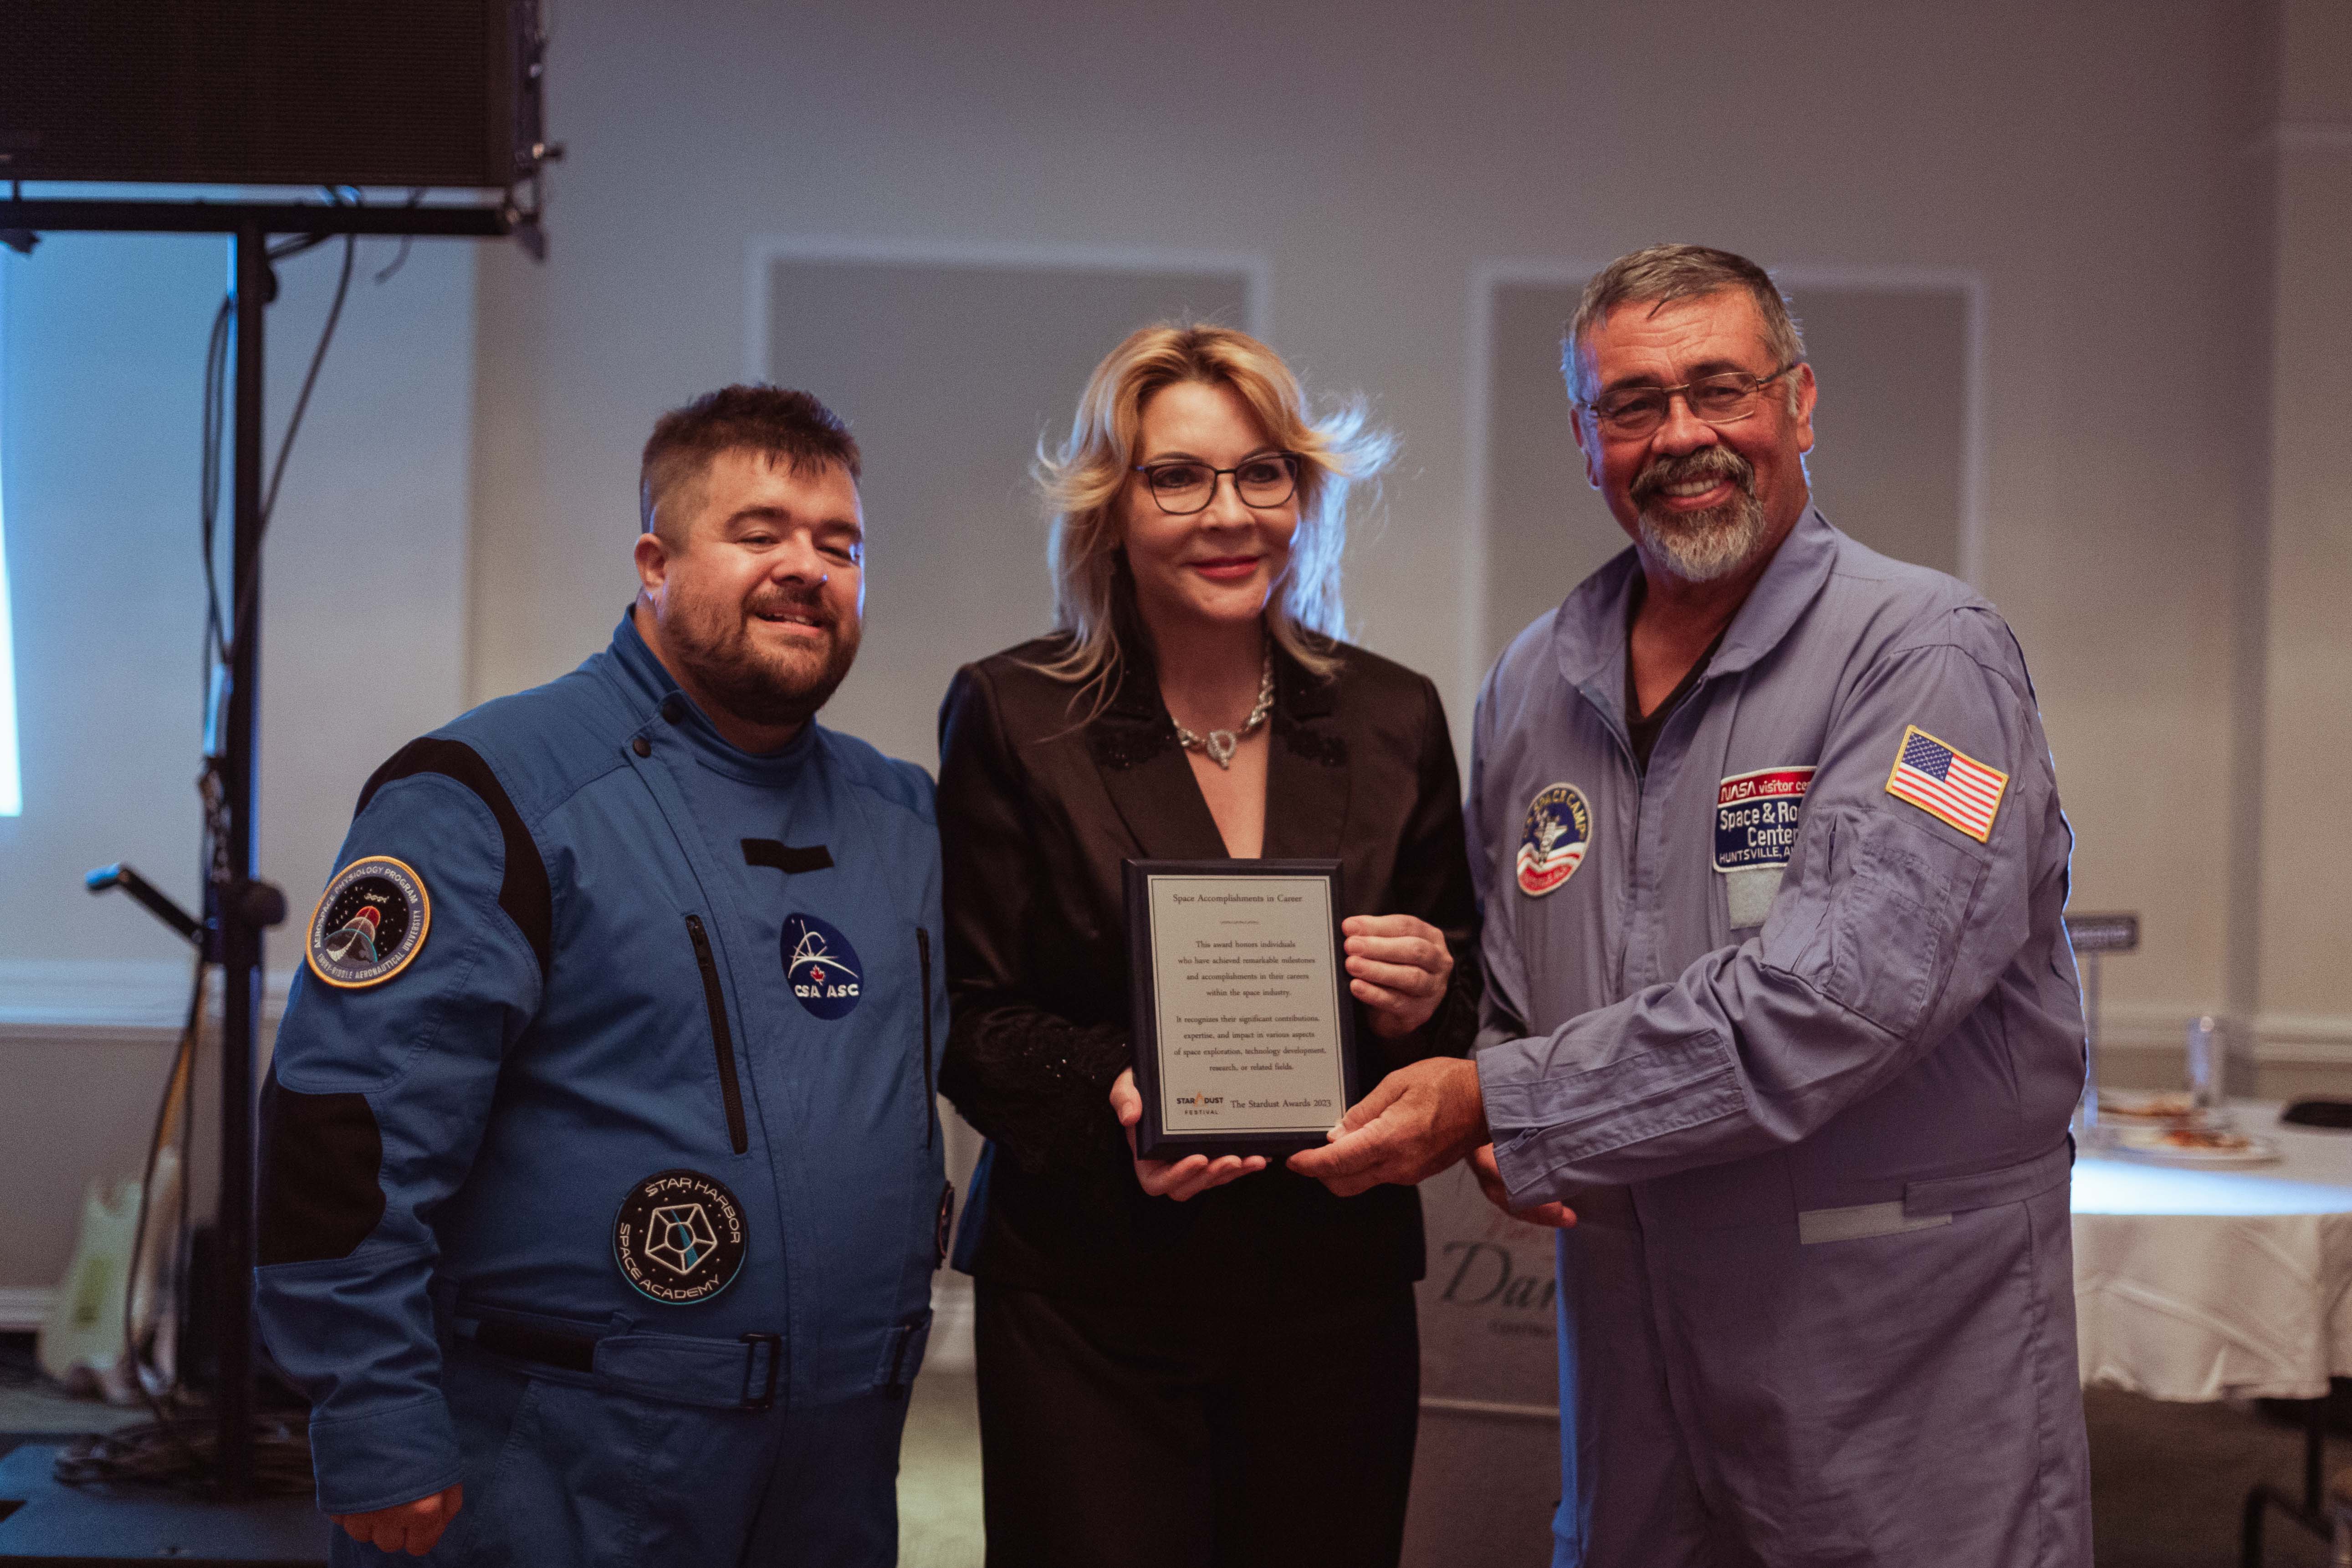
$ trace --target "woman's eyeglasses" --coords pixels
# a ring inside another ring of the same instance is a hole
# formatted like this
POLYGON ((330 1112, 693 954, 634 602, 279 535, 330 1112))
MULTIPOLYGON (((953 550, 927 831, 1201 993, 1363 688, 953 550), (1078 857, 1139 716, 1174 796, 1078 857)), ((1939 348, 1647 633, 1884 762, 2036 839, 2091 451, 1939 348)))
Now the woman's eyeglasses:
POLYGON ((1232 468, 1217 468, 1198 461, 1181 459, 1134 466, 1134 471, 1143 476, 1145 486, 1162 512, 1187 516, 1202 510, 1212 503, 1219 478, 1230 475, 1242 503, 1256 510, 1282 505, 1295 493, 1302 458, 1299 453, 1284 451, 1257 455, 1232 468))

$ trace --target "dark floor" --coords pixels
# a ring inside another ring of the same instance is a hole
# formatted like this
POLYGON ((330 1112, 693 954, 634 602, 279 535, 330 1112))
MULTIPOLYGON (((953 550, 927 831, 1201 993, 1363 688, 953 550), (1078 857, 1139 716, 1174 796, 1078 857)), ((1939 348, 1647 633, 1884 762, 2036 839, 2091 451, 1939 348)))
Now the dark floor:
MULTIPOLYGON (((2303 1434, 2242 1406, 2160 1403, 2102 1388, 2084 1394, 2093 1466, 2097 1568, 2229 1568, 2237 1562, 2241 1508, 2248 1488, 2258 1480, 2298 1489, 2302 1472, 2303 1434)), ((926 1375, 912 1410, 900 1486, 907 1568, 959 1568, 978 1563, 977 1430, 970 1376, 926 1375)), ((101 1428, 139 1415, 85 1402, 68 1402, 31 1377, 28 1344, 0 1335, 0 1451, 15 1446, 23 1432, 101 1428)), ((2326 1545, 2273 1513, 2263 1563, 2270 1568, 2324 1568, 2329 1557, 2326 1545)), ((2328 1471, 2352 1463, 2352 1437, 2337 1436, 2330 1441, 2328 1471)))
MULTIPOLYGON (((2092 1463, 2097 1568, 2226 1568, 2239 1562, 2239 1521, 2247 1489, 2260 1480, 2300 1493, 2305 1439, 2300 1428, 2273 1422, 2245 1408, 2219 1404, 2166 1404, 2108 1389, 2092 1389, 2084 1396, 2092 1463)), ((2323 1568, 2329 1561, 2327 1546, 2276 1512, 2269 1516, 2263 1561, 2273 1568, 2323 1568)), ((2326 1474, 2352 1462, 2352 1439, 2338 1434, 2329 1441, 2326 1474)))

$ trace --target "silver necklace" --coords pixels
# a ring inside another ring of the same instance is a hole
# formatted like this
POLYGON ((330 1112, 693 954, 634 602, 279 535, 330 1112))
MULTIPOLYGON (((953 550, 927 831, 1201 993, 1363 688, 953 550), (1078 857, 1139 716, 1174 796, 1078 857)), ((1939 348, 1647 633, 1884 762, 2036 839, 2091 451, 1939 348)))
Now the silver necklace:
POLYGON ((1274 702, 1274 675, 1270 647, 1265 653, 1260 688, 1255 703, 1245 721, 1235 730, 1212 730, 1206 737, 1196 734, 1179 722, 1174 723, 1176 736, 1181 749, 1202 751, 1222 769, 1229 770, 1240 741, 1249 736, 1265 722, 1274 702))

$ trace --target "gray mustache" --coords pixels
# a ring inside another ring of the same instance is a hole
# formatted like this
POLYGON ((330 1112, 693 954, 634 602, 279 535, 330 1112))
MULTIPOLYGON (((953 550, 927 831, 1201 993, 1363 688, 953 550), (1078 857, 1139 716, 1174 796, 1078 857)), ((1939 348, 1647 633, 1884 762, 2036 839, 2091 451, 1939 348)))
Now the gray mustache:
POLYGON ((1668 487, 1696 481, 1729 480, 1746 490, 1752 487, 1753 468, 1750 463, 1736 452, 1719 446, 1681 455, 1661 457, 1655 459, 1636 477, 1629 489, 1632 498, 1638 505, 1654 498, 1668 487))

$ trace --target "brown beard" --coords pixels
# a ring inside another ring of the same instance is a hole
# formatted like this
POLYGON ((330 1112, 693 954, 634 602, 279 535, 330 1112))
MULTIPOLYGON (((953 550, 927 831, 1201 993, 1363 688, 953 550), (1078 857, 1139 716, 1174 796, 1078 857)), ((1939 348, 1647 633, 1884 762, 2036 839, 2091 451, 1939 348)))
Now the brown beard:
POLYGON ((1731 575, 1753 561, 1766 533, 1766 519, 1754 489, 1755 469, 1744 458, 1724 447, 1711 447, 1677 457, 1660 457, 1645 467, 1630 486, 1630 496, 1639 510, 1642 542, 1675 574, 1689 582, 1706 582, 1731 575), (1700 480, 1730 480, 1738 492, 1723 503, 1696 513, 1675 514, 1654 510, 1651 505, 1669 486, 1700 480))
POLYGON ((767 593, 740 606, 683 606, 662 622, 666 647, 709 700, 742 721, 767 726, 798 725, 819 712, 848 674, 858 649, 862 629, 855 618, 845 623, 814 594, 767 593), (752 644, 748 622, 761 611, 796 610, 816 618, 826 634, 823 655, 763 655, 752 644))

